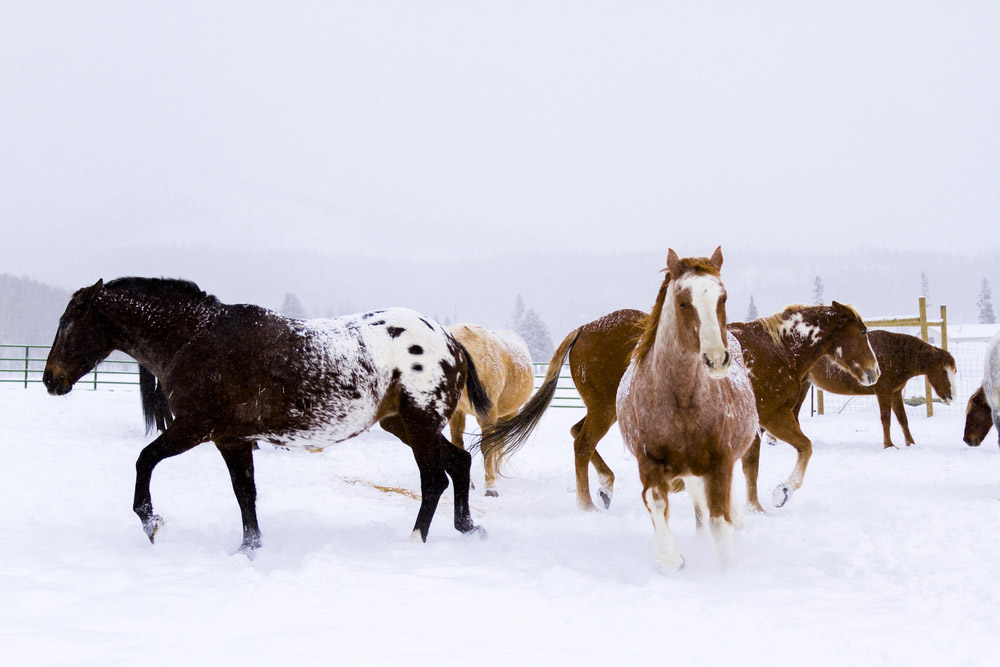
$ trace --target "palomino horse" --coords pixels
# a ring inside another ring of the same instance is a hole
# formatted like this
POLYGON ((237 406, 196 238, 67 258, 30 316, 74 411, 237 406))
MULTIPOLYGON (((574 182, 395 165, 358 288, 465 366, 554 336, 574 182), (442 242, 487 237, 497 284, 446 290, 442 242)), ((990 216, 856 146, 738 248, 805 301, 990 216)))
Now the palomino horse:
POLYGON ((248 554, 260 546, 252 450, 256 439, 282 445, 323 446, 358 435, 377 422, 412 448, 420 472, 422 497, 412 537, 425 541, 438 501, 450 478, 454 484, 454 525, 461 532, 481 531, 472 521, 468 501, 471 455, 448 442, 441 433, 466 387, 479 414, 488 414, 490 405, 466 350, 441 326, 408 309, 388 309, 328 320, 295 320, 252 305, 225 305, 187 281, 139 278, 124 278, 78 290, 62 315, 42 379, 50 394, 65 395, 77 381, 116 348, 132 356, 161 380, 174 419, 167 429, 141 452, 136 463, 134 508, 151 543, 163 521, 153 511, 149 487, 153 468, 163 459, 183 453, 203 442, 213 441, 225 460, 242 514, 243 538, 240 550, 248 554))
POLYGON ((965 428, 964 441, 971 446, 979 446, 988 433, 991 425, 995 425, 1000 437, 1000 332, 989 341, 986 354, 983 384, 970 398, 967 409, 967 416, 965 428))
POLYGON ((654 556, 665 573, 679 569, 684 564, 670 529, 668 494, 675 479, 682 477, 700 516, 707 513, 721 564, 725 567, 732 562, 732 536, 734 513, 738 520, 739 506, 732 493, 734 465, 751 445, 757 429, 755 399, 738 341, 726 331, 726 292, 719 274, 723 259, 720 247, 710 258, 679 258, 671 248, 667 256, 667 273, 650 316, 643 321, 642 332, 617 392, 617 412, 624 444, 637 457, 644 502, 654 524, 654 556))
MULTIPOLYGON (((879 407, 884 437, 884 448, 894 448, 890 435, 891 420, 890 408, 895 415, 903 431, 906 447, 915 442, 909 429, 903 401, 902 390, 909 379, 924 374, 939 397, 947 404, 951 403, 954 393, 956 366, 953 356, 945 350, 936 347, 914 336, 881 330, 874 330, 869 333, 869 340, 881 371, 878 381, 874 384, 865 386, 825 357, 815 364, 809 374, 808 379, 818 388, 835 394, 856 395, 876 395, 879 407)), ((796 410, 797 415, 809 389, 809 384, 804 384, 796 410)))
MULTIPOLYGON (((860 316, 852 309, 834 302, 832 306, 790 306, 780 313, 749 323, 732 323, 728 327, 740 341, 755 392, 761 426, 796 447, 799 455, 794 473, 775 491, 775 503, 781 505, 795 488, 799 488, 811 451, 811 441, 802 433, 794 410, 805 375, 816 361, 828 353, 860 382, 871 382, 879 371, 860 316)), ((627 367, 645 312, 621 309, 570 332, 554 352, 543 384, 517 417, 488 429, 483 438, 483 448, 503 447, 502 459, 516 451, 535 427, 553 398, 561 366, 568 356, 572 377, 586 408, 586 416, 570 429, 574 439, 577 503, 582 510, 594 510, 589 484, 588 467, 593 464, 599 477, 599 495, 607 508, 613 495, 614 475, 595 448, 617 419, 615 398, 619 383, 627 367)), ((748 506, 762 512, 756 491, 760 443, 756 442, 744 458, 748 506)))
MULTIPOLYGON (((516 415, 531 395, 533 388, 534 376, 529 349, 523 339, 512 331, 489 331, 480 326, 469 324, 458 324, 450 327, 449 331, 468 352, 476 367, 479 378, 492 405, 488 415, 476 417, 480 428, 484 429, 500 420, 516 415)), ((467 413, 476 413, 469 400, 468 392, 464 391, 460 400, 449 421, 453 445, 464 448, 464 431, 467 413)), ((496 463, 499 455, 498 451, 484 457, 485 477, 485 496, 496 497, 496 463)))

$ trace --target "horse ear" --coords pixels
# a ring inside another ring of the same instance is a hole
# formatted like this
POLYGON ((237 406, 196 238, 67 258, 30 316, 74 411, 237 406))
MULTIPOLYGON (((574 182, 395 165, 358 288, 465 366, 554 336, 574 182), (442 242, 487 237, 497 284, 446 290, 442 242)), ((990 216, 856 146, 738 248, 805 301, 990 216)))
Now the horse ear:
POLYGON ((847 308, 835 300, 831 302, 831 305, 835 310, 843 312, 843 311, 847 310, 847 308))
POLYGON ((667 256, 667 268, 672 277, 676 278, 678 274, 677 268, 680 260, 676 252, 671 248, 669 248, 667 256))
POLYGON ((717 270, 721 270, 721 267, 723 263, 723 256, 720 244, 715 250, 710 260, 717 270))
POLYGON ((104 285, 103 278, 100 279, 93 285, 88 288, 86 288, 85 295, 87 299, 91 299, 96 298, 99 293, 103 290, 104 285))

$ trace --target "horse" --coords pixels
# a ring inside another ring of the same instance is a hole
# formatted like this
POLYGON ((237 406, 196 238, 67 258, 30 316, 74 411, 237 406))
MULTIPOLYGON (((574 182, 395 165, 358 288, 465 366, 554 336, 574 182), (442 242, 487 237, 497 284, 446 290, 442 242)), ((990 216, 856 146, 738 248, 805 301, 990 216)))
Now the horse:
MULTIPOLYGON (((872 385, 863 385, 825 357, 814 365, 808 376, 809 381, 818 388, 835 394, 856 395, 876 395, 879 407, 884 439, 883 448, 894 448, 890 434, 891 421, 890 410, 894 413, 903 431, 906 447, 914 444, 904 407, 902 391, 909 379, 916 376, 925 375, 936 393, 946 405, 953 401, 955 385, 956 363, 951 354, 914 336, 881 330, 874 330, 869 333, 869 340, 881 371, 878 381, 872 385)), ((797 415, 809 389, 807 382, 803 387, 795 410, 797 415)))
MULTIPOLYGON (((512 331, 490 331, 480 326, 462 323, 451 326, 448 330, 469 353, 476 366, 479 378, 493 406, 487 416, 477 418, 481 430, 516 414, 531 395, 534 387, 534 373, 529 349, 523 339, 512 331)), ((452 444, 464 449, 464 431, 467 414, 476 412, 469 399, 468 392, 464 391, 458 404, 449 421, 452 444)), ((499 496, 496 488, 496 461, 498 454, 484 456, 485 478, 485 495, 491 497, 499 496)))
POLYGON ((967 414, 963 441, 970 446, 979 446, 990 430, 991 425, 996 426, 1000 438, 1000 331, 990 341, 987 348, 984 367, 984 377, 982 386, 970 397, 967 408, 967 414))
POLYGON ((739 506, 732 491, 734 466, 753 441, 758 421, 753 390, 738 341, 726 330, 726 291, 720 276, 723 258, 720 246, 710 258, 680 258, 671 248, 667 255, 667 272, 650 315, 642 321, 640 338, 630 357, 630 363, 617 390, 616 409, 624 444, 637 457, 643 500, 654 525, 654 557, 664 573, 683 568, 684 560, 677 548, 669 524, 668 495, 676 478, 682 478, 700 516, 707 512, 721 566, 728 567, 732 561, 732 536, 734 520, 739 525, 739 506))
MULTIPOLYGON (((813 364, 827 353, 861 383, 871 383, 880 373, 862 320, 854 309, 835 302, 830 306, 790 306, 781 312, 749 323, 730 323, 727 328, 740 340, 754 390, 761 427, 793 445, 799 454, 794 474, 775 490, 776 505, 781 506, 801 483, 811 451, 811 442, 802 432, 794 409, 804 378, 813 364)), ((570 429, 574 442, 577 506, 584 511, 596 510, 590 491, 589 466, 593 464, 599 479, 599 495, 606 509, 613 498, 614 474, 596 450, 600 441, 617 419, 615 396, 647 314, 637 309, 617 310, 570 332, 555 350, 542 385, 517 416, 485 430, 482 439, 482 449, 501 448, 501 461, 515 453, 535 428, 553 398, 562 364, 568 360, 572 378, 586 408, 586 415, 570 429)), ((748 506, 755 512, 763 512, 757 493, 759 442, 753 444, 744 459, 748 506)))
POLYGON ((472 522, 468 501, 471 454, 449 443, 441 432, 466 388, 478 414, 487 415, 491 406, 468 353, 442 326, 409 309, 391 308, 331 319, 301 320, 284 317, 255 305, 225 305, 192 282, 179 280, 126 277, 75 291, 61 319, 42 377, 49 394, 66 395, 78 380, 115 349, 129 354, 161 380, 174 421, 137 458, 133 508, 151 544, 164 520, 153 511, 149 487, 153 469, 163 459, 183 453, 203 442, 213 441, 226 463, 242 516, 243 538, 239 551, 251 556, 262 544, 257 518, 252 448, 256 440, 287 446, 324 446, 356 436, 376 423, 411 447, 421 476, 421 501, 411 539, 425 541, 438 502, 450 479, 454 485, 454 525, 461 533, 486 533, 472 522))

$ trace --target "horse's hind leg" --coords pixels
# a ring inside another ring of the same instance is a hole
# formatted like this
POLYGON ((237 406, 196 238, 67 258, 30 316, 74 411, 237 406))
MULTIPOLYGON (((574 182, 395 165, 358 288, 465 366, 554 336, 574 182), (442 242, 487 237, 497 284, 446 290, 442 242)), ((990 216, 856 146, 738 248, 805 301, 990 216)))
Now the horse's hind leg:
MULTIPOLYGON (((439 421, 436 425, 431 421, 421 417, 421 412, 414 407, 401 409, 401 413, 380 419, 380 426, 397 437, 411 448, 420 473, 421 489, 421 502, 411 539, 426 542, 429 528, 441 495, 448 485, 448 477, 445 472, 439 440, 446 441, 440 432, 443 425, 439 421), (403 416, 403 410, 407 416, 403 416)), ((471 455, 448 443, 454 451, 464 453, 471 466, 471 455)), ((467 504, 468 490, 468 466, 465 478, 465 495, 467 504)))
POLYGON ((471 515, 469 500, 471 454, 455 447, 442 436, 439 442, 439 449, 441 456, 441 461, 445 471, 452 480, 454 495, 454 525, 457 530, 464 533, 475 532, 479 533, 481 537, 486 538, 485 530, 474 524, 471 515))
POLYGON ((228 468, 234 491, 241 511, 243 528, 243 538, 239 551, 248 555, 261 546, 261 537, 255 508, 256 498, 253 458, 253 442, 238 440, 219 440, 216 444, 228 468))
MULTIPOLYGON (((614 423, 616 416, 613 410, 609 414, 607 410, 588 409, 587 415, 570 429, 574 439, 575 469, 578 508, 589 512, 597 509, 592 501, 589 483, 589 466, 596 453, 597 444, 603 437, 614 423)), ((602 474, 601 485, 602 498, 607 508, 610 504, 613 491, 614 476, 609 468, 598 455, 603 470, 595 463, 598 473, 602 474)))
POLYGON ((175 421, 169 428, 141 451, 136 463, 136 479, 133 509, 140 519, 144 530, 150 542, 154 543, 156 533, 163 523, 162 517, 153 513, 151 497, 149 488, 153 469, 162 460, 185 452, 206 440, 202 432, 181 421, 175 421))
POLYGON ((795 491, 801 488, 812 450, 811 440, 803 434, 797 420, 788 409, 779 412, 764 425, 767 430, 796 449, 798 455, 795 468, 787 480, 774 489, 772 499, 776 507, 782 507, 795 491))
POLYGON ((759 462, 761 439, 759 432, 755 436, 752 444, 745 453, 742 459, 742 464, 746 486, 746 493, 747 497, 746 502, 749 511, 756 513, 764 513, 764 510, 759 501, 757 484, 759 469, 759 462))
POLYGON ((908 421, 902 396, 902 390, 900 389, 893 393, 892 398, 892 408, 903 432, 906 447, 916 443, 908 427, 908 421))

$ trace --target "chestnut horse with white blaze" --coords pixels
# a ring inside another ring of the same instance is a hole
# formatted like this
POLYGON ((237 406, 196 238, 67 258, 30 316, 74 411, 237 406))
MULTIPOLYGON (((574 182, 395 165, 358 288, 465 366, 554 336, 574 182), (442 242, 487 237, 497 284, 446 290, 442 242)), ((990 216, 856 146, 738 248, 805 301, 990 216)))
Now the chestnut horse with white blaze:
POLYGON ((755 400, 738 341, 727 333, 725 308, 726 292, 719 273, 723 259, 720 247, 710 258, 679 258, 671 248, 667 256, 667 273, 650 316, 643 322, 641 335, 618 389, 616 405, 623 442, 638 460, 643 499, 654 526, 654 557, 665 572, 675 571, 684 565, 669 526, 669 493, 676 479, 682 477, 700 515, 707 515, 723 568, 732 563, 732 535, 734 519, 739 522, 739 504, 732 492, 734 466, 750 446, 757 431, 755 400))
MULTIPOLYGON (((449 331, 468 352, 476 367, 480 382, 492 404, 488 414, 478 415, 470 400, 467 391, 463 391, 461 398, 449 422, 453 444, 464 449, 464 431, 467 414, 474 414, 481 430, 515 415, 530 397, 534 387, 534 375, 530 352, 524 340, 512 331, 491 331, 477 325, 461 323, 449 327, 449 331)), ((496 469, 500 451, 495 451, 484 458, 486 496, 496 497, 496 469)))
MULTIPOLYGON (((835 302, 830 306, 790 306, 779 313, 750 322, 729 324, 728 329, 739 339, 754 390, 760 424, 766 430, 792 445, 798 452, 796 466, 789 478, 774 490, 775 504, 781 506, 801 484, 812 451, 811 441, 802 432, 795 409, 804 379, 815 363, 826 355, 862 384, 875 382, 879 375, 878 365, 868 340, 864 322, 854 309, 835 302)), ((586 415, 570 429, 574 442, 577 502, 582 510, 596 510, 589 487, 589 465, 595 466, 599 481, 599 495, 607 509, 613 496, 614 474, 597 451, 597 445, 617 419, 615 396, 647 313, 623 308, 571 331, 554 351, 544 383, 517 416, 487 429, 482 442, 483 449, 502 447, 502 459, 514 453, 532 432, 554 396, 562 363, 568 360, 573 381, 586 407, 586 415)), ((754 511, 763 511, 756 492, 760 441, 756 441, 743 458, 748 504, 754 511)))

